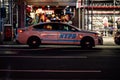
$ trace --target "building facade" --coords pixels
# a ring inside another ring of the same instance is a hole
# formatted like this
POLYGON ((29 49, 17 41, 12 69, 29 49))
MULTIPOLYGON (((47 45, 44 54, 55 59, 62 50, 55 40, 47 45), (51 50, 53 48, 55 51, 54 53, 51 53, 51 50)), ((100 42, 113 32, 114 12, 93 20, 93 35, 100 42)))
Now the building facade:
POLYGON ((115 31, 115 29, 119 29, 120 27, 120 0, 81 0, 80 15, 81 13, 81 23, 82 29, 89 30, 93 30, 97 31, 95 30, 104 31, 105 29, 110 30, 111 28, 112 27, 115 31))
POLYGON ((73 25, 74 25, 81 29, 86 30, 98 30, 102 31, 107 28, 112 27, 116 29, 119 29, 120 27, 120 0, 50 0, 52 1, 44 0, 45 1, 39 0, 0 0, 0 8, 5 7, 6 11, 6 17, 4 18, 0 17, 0 24, 2 27, 0 27, 0 31, 2 31, 3 30, 3 24, 12 24, 13 28, 24 27, 26 26, 26 21, 27 5, 31 5, 44 7, 49 5, 56 9, 56 8, 63 9, 63 12, 66 6, 72 6, 68 9, 73 11, 71 12, 74 14, 73 19, 73 25), (66 1, 68 2, 63 2, 66 1), (62 7, 57 7, 60 6, 62 7), (35 2, 36 1, 38 2, 35 2), (59 6, 56 6, 57 5, 59 6))

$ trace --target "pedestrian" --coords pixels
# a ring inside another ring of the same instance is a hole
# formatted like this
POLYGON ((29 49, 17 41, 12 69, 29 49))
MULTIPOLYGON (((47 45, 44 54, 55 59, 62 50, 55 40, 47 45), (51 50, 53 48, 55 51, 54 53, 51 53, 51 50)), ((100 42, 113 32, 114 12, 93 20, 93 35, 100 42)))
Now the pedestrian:
POLYGON ((112 37, 113 33, 113 29, 114 30, 113 26, 110 26, 109 29, 109 33, 112 37))

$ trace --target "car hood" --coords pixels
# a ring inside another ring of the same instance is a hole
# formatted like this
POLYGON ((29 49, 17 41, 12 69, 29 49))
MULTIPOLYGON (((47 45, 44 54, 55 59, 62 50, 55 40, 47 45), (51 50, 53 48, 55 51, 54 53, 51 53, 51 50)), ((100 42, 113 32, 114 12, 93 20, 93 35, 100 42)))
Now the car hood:
POLYGON ((93 31, 81 30, 79 31, 85 33, 97 34, 99 34, 97 32, 93 31))

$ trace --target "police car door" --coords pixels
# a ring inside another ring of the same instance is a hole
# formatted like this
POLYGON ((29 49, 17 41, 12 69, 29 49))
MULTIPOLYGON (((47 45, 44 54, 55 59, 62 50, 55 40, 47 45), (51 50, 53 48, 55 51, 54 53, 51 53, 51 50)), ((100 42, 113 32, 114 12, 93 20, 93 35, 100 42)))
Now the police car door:
POLYGON ((42 43, 55 44, 57 43, 57 38, 58 40, 57 35, 58 34, 57 31, 54 30, 54 25, 49 23, 50 24, 44 24, 43 28, 44 26, 44 29, 41 34, 42 36, 42 43))
POLYGON ((59 36, 58 39, 58 43, 63 44, 75 44, 79 41, 75 40, 77 39, 77 34, 78 36, 77 32, 76 32, 73 30, 71 30, 71 26, 70 26, 66 24, 60 24, 58 25, 59 29, 59 34, 58 32, 59 36))

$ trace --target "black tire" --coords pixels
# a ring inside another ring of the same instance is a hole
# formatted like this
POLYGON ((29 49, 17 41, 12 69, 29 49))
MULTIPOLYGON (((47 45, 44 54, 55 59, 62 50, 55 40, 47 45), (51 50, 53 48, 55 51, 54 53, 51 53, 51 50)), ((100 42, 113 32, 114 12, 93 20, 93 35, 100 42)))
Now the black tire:
POLYGON ((98 40, 99 45, 103 45, 103 40, 104 39, 100 38, 98 40))
POLYGON ((88 37, 84 38, 81 40, 81 48, 85 49, 89 49, 93 48, 94 44, 94 40, 92 38, 88 37))
POLYGON ((34 37, 30 37, 28 40, 28 43, 29 47, 34 48, 38 48, 39 47, 41 42, 39 38, 35 36, 32 36, 34 37))
POLYGON ((120 45, 120 37, 116 37, 114 40, 115 44, 120 45))

